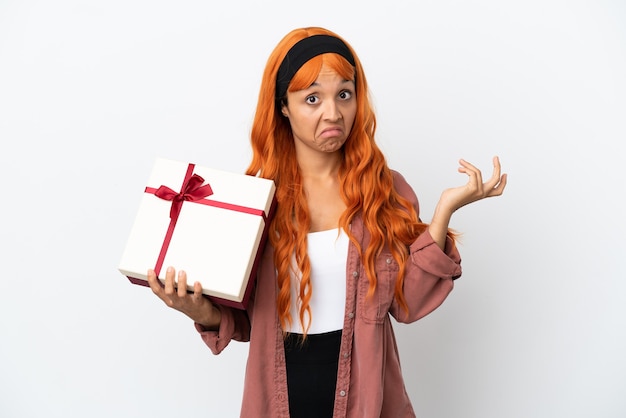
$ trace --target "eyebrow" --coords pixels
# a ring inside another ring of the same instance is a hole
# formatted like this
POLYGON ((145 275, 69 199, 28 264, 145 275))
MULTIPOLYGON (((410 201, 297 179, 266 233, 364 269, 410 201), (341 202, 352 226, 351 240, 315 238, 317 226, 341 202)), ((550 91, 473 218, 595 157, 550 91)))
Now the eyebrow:
MULTIPOLYGON (((343 84, 350 83, 350 82, 354 83, 354 80, 351 80, 345 79, 340 83, 343 84)), ((320 86, 320 84, 316 82, 313 82, 307 89, 311 88, 312 87, 320 86)))

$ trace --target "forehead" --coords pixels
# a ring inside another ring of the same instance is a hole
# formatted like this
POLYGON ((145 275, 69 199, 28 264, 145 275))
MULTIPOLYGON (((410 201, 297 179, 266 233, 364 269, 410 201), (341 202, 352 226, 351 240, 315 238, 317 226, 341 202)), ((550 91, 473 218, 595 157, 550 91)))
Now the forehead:
POLYGON ((324 65, 320 70, 315 80, 312 84, 312 86, 319 85, 326 85, 341 84, 352 83, 352 80, 348 80, 339 74, 332 68, 328 66, 324 65))

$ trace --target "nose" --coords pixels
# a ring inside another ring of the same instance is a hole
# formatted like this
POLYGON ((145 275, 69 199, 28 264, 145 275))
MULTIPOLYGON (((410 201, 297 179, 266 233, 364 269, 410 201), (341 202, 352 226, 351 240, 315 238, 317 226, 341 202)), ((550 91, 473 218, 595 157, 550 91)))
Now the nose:
POLYGON ((338 105, 335 100, 326 100, 324 102, 323 119, 330 121, 338 121, 341 117, 341 113, 338 105))

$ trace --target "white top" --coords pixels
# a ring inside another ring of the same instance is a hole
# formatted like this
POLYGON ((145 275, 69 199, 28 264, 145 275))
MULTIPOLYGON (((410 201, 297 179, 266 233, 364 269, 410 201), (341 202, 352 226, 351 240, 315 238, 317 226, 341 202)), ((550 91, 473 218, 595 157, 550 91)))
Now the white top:
MULTIPOLYGON (((343 329, 346 291, 346 268, 349 240, 347 236, 341 228, 315 232, 307 234, 307 243, 308 255, 311 265, 311 278, 312 294, 310 304, 312 319, 305 316, 305 324, 311 320, 311 325, 308 331, 309 334, 317 334, 343 329)), ((285 331, 303 334, 303 328, 299 318, 299 289, 301 274, 295 265, 295 255, 292 261, 293 267, 291 278, 292 287, 290 312, 293 324, 285 331)))

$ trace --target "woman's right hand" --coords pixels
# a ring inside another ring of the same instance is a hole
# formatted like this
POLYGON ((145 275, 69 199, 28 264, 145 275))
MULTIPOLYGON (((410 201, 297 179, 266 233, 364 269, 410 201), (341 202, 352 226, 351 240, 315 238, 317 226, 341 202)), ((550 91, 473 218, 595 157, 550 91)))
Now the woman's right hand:
POLYGON ((221 319, 221 313, 219 309, 211 303, 209 299, 203 295, 200 282, 195 281, 192 294, 187 291, 187 278, 186 273, 182 270, 178 272, 177 285, 174 279, 176 275, 174 267, 168 267, 166 271, 165 282, 164 286, 158 279, 153 269, 148 269, 148 281, 151 289, 166 305, 183 313, 196 322, 208 330, 218 330, 221 319))

